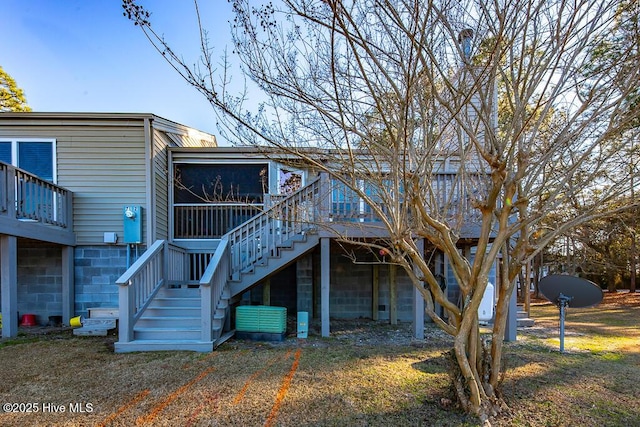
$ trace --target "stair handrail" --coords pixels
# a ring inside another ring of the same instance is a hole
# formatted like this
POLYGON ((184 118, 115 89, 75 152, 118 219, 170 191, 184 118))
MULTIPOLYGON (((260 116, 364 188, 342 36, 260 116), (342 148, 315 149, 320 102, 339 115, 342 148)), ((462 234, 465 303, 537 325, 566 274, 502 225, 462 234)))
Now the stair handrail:
POLYGON ((308 230, 318 220, 320 204, 321 184, 322 180, 320 176, 267 209, 232 230, 225 235, 229 239, 231 264, 229 273, 231 277, 239 275, 243 270, 252 266, 258 260, 266 256, 273 256, 278 246, 290 240, 295 236, 308 230))
POLYGON ((172 262, 184 265, 186 254, 185 250, 164 240, 157 240, 115 281, 119 288, 119 342, 131 342, 133 338, 133 329, 135 324, 161 287, 173 277, 168 273, 174 269, 169 267, 172 262))
POLYGON ((241 224, 240 224, 226 233, 225 236, 229 236, 234 234, 238 232, 244 226, 255 218, 266 215, 272 215, 272 211, 279 208, 279 207, 293 199, 298 198, 300 194, 311 189, 318 189, 319 184, 322 179, 322 175, 319 175, 306 185, 296 190, 290 194, 285 196, 278 200, 258 214, 241 224))
POLYGON ((209 262, 206 269, 201 278, 199 283, 201 291, 201 325, 202 341, 208 342, 213 340, 213 324, 212 326, 213 315, 221 300, 229 275, 230 258, 229 253, 229 239, 225 235, 220 242, 213 256, 209 262))

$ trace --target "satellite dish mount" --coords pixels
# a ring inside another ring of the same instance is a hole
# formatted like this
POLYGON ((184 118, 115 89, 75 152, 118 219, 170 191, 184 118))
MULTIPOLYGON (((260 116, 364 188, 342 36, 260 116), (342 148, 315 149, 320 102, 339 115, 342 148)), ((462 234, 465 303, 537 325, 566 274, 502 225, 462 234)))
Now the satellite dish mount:
POLYGON ((559 307, 560 313, 560 352, 564 353, 565 318, 567 307, 582 308, 594 306, 600 303, 603 297, 602 289, 597 285, 591 281, 573 276, 563 275, 548 275, 541 280, 539 284, 539 290, 546 299, 554 303, 559 307))
POLYGON ((556 302, 559 308, 560 312, 560 352, 563 353, 564 351, 564 345, 565 325, 564 323, 565 319, 566 307, 568 307, 570 302, 573 298, 573 297, 563 295, 561 292, 556 302))

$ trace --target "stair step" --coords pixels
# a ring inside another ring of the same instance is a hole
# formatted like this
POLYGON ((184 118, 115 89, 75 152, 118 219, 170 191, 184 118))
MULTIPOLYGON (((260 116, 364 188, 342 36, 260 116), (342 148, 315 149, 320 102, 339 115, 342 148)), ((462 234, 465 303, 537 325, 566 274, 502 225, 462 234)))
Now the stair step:
POLYGON ((137 327, 144 328, 176 328, 199 327, 201 323, 201 317, 191 317, 183 316, 185 317, 153 316, 142 316, 136 324, 137 327))
POLYGON ((201 297, 195 298, 189 298, 167 297, 155 297, 151 304, 155 307, 193 307, 200 306, 201 297))
POLYGON ((83 319, 82 327, 73 329, 73 334, 77 336, 108 336, 108 331, 116 328, 116 319, 99 318, 97 319, 83 319))
POLYGON ((299 233, 301 234, 296 234, 292 236, 291 237, 290 239, 280 243, 276 246, 279 248, 289 248, 293 247, 297 243, 305 242, 307 239, 305 234, 299 233))
POLYGON ((528 318, 520 318, 518 319, 517 320, 517 326, 520 327, 530 327, 534 325, 535 321, 534 319, 528 318))
POLYGON ((94 307, 87 309, 88 314, 88 318, 94 319, 98 318, 117 319, 119 315, 119 307, 94 307))
POLYGON ((107 336, 109 331, 108 329, 95 329, 89 328, 81 327, 73 330, 73 335, 76 336, 107 336))
POLYGON ((186 327, 182 328, 173 327, 169 328, 140 328, 136 327, 134 330, 134 340, 141 340, 199 340, 201 337, 201 329, 199 328, 186 327))
POLYGON ((172 288, 162 287, 158 292, 157 297, 183 298, 200 298, 200 288, 188 288, 184 287, 180 288, 172 288))
POLYGON ((185 351, 208 352, 213 351, 213 342, 205 342, 198 340, 169 340, 160 339, 156 340, 135 340, 127 343, 115 342, 115 351, 119 353, 145 351, 185 351))
POLYGON ((200 305, 193 307, 182 307, 178 306, 176 307, 162 306, 158 307, 154 305, 150 305, 147 309, 144 314, 145 316, 156 317, 196 317, 200 316, 201 311, 201 307, 200 305))
POLYGON ((100 327, 115 327, 117 319, 113 318, 88 318, 82 320, 83 326, 100 327))

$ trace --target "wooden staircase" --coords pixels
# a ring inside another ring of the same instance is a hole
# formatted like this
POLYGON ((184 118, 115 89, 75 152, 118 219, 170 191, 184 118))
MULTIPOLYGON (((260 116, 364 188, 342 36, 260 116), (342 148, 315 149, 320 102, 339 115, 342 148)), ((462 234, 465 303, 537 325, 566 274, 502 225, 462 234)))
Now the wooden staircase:
MULTIPOLYGON (((133 328, 133 340, 128 343, 116 343, 116 352, 145 351, 176 350, 186 350, 206 352, 211 351, 221 343, 217 341, 211 342, 202 340, 202 301, 200 288, 195 287, 178 286, 174 287, 162 287, 150 303, 133 328)), ((223 330, 227 316, 226 308, 229 300, 227 292, 227 296, 216 311, 212 327, 214 336, 218 338, 224 337, 223 330)))
POLYGON ((134 339, 161 341, 186 340, 196 341, 200 338, 201 327, 200 323, 201 315, 201 299, 199 289, 178 287, 174 288, 163 287, 158 293, 147 308, 134 327, 134 339))
POLYGON ((205 271, 195 273, 198 277, 194 280, 194 266, 203 264, 191 261, 195 255, 176 245, 163 241, 156 241, 116 282, 120 286, 119 309, 119 340, 115 345, 115 352, 174 350, 211 351, 234 333, 230 329, 230 300, 291 263, 314 248, 320 242, 314 227, 318 209, 320 183, 319 178, 223 236, 215 250, 204 251, 208 259, 205 271))
POLYGON ((256 262, 239 272, 229 280, 231 297, 236 297, 276 272, 279 271, 310 251, 319 244, 319 238, 317 234, 313 232, 304 232, 294 236, 289 240, 275 247, 274 251, 269 255, 256 260, 256 262))

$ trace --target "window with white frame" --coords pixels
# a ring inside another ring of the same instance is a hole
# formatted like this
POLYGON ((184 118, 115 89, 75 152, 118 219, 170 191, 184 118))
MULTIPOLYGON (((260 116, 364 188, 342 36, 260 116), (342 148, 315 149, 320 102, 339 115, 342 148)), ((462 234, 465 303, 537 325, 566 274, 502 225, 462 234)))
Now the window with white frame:
POLYGON ((56 143, 55 139, 48 139, 22 138, 20 139, 0 139, 0 161, 7 163, 20 168, 37 176, 42 179, 56 183, 55 150, 56 143))

